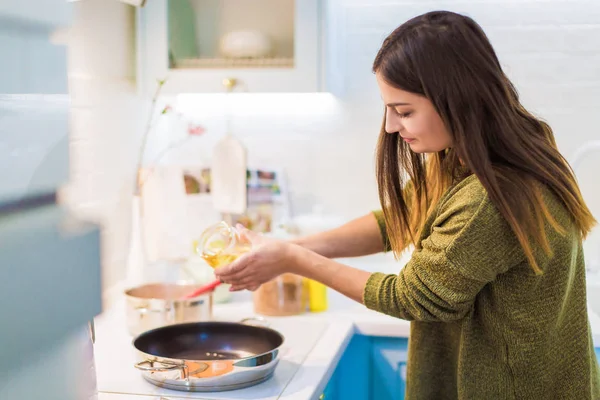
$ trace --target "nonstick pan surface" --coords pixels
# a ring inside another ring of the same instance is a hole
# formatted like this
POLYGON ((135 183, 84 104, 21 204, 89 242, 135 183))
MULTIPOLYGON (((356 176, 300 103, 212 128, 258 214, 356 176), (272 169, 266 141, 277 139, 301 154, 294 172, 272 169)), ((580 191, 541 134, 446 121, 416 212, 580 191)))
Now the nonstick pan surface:
POLYGON ((259 355, 277 348, 283 343, 283 336, 275 330, 268 328, 229 322, 200 322, 171 325, 148 331, 138 336, 134 341, 134 346, 139 350, 147 354, 162 357, 178 359, 197 360, 238 359, 259 355))

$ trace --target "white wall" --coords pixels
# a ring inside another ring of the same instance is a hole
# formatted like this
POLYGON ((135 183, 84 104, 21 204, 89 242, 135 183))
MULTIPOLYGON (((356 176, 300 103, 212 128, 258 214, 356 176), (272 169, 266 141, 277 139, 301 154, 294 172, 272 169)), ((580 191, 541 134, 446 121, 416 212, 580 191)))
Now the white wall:
MULTIPOLYGON (((493 45, 505 70, 519 91, 524 105, 539 116, 547 120, 553 128, 559 148, 568 160, 585 141, 600 139, 600 23, 600 0, 424 0, 387 1, 339 0, 343 33, 346 49, 341 64, 347 66, 346 77, 347 96, 354 100, 367 99, 377 103, 378 97, 373 82, 361 78, 369 68, 381 41, 390 31, 407 19, 428 11, 443 9, 463 13, 473 17, 483 28, 493 45)), ((597 173, 600 163, 600 154, 582 163, 578 173, 584 196, 600 221, 600 184, 597 173)), ((596 228, 586 247, 587 256, 600 267, 600 228, 596 228)))
MULTIPOLYGON (((506 70, 520 91, 524 104, 539 115, 547 119, 554 128, 560 148, 568 158, 582 142, 600 137, 600 0, 537 0, 405 1, 331 0, 338 23, 331 56, 339 66, 338 77, 344 84, 345 94, 341 100, 325 94, 311 95, 240 95, 235 98, 233 125, 235 134, 247 144, 251 164, 279 164, 286 167, 296 212, 306 212, 316 203, 324 204, 325 210, 350 218, 378 206, 373 167, 373 151, 379 129, 382 107, 371 70, 372 60, 386 34, 405 20, 419 13, 437 9, 448 9, 469 14, 477 20, 488 34, 506 70)), ((102 108, 80 111, 95 122, 81 122, 85 127, 74 127, 73 156, 80 161, 73 164, 76 188, 72 194, 78 201, 111 204, 110 209, 122 198, 123 171, 128 169, 135 154, 130 145, 134 136, 134 116, 110 104, 129 91, 123 80, 124 66, 110 79, 105 77, 104 82, 113 84, 102 108)), ((170 158, 179 162, 206 160, 209 147, 224 132, 223 95, 189 95, 164 101, 175 101, 187 117, 203 124, 208 129, 205 138, 194 142, 170 158)), ((107 11, 93 15, 94 27, 87 32, 97 38, 110 33, 110 42, 96 42, 93 48, 101 48, 100 59, 126 60, 130 57, 116 35, 130 36, 131 17, 116 18, 107 11)), ((596 214, 600 218, 600 191, 597 178, 591 171, 598 168, 598 157, 583 164, 581 177, 584 193, 596 214)), ((151 147, 160 148, 168 137, 182 135, 172 127, 157 133, 151 147)), ((116 279, 123 254, 115 248, 107 254, 112 261, 110 279, 116 279)), ((113 225, 116 232, 121 232, 121 225, 113 225)), ((96 71, 102 76, 107 71, 96 71)))
POLYGON ((70 182, 61 193, 61 199, 78 213, 101 223, 103 227, 102 244, 103 284, 108 287, 121 278, 124 270, 129 238, 130 208, 136 149, 141 132, 141 117, 144 111, 135 91, 135 53, 134 48, 135 8, 115 1, 97 0, 87 0, 73 3, 73 25, 63 36, 68 45, 69 90, 71 98, 70 133, 70 182))
MULTIPOLYGON (((600 137, 600 114, 597 110, 600 103, 600 2, 595 0, 540 0, 396 1, 337 0, 335 10, 344 16, 337 30, 343 41, 333 45, 334 53, 328 55, 340 64, 346 91, 343 100, 324 100, 316 95, 288 97, 264 96, 258 101, 264 108, 257 107, 257 99, 248 96, 245 101, 240 97, 234 111, 234 130, 249 146, 251 159, 280 161, 288 167, 299 209, 306 210, 310 198, 347 215, 356 214, 374 205, 375 189, 372 181, 373 147, 378 131, 382 106, 371 71, 371 63, 384 37, 399 24, 415 15, 437 9, 447 9, 468 14, 481 24, 495 47, 505 69, 521 93, 522 102, 535 113, 548 121, 554 129, 560 149, 569 158, 584 141, 600 137), (305 160, 312 155, 316 160, 307 166, 305 160), (322 107, 314 107, 322 101, 327 103, 322 107)), ((190 117, 194 117, 209 127, 209 135, 220 135, 224 129, 220 95, 180 96, 178 103, 190 117)), ((600 193, 591 190, 592 182, 583 180, 587 196, 600 207, 600 193)))
MULTIPOLYGON (((176 98, 162 100, 174 105, 187 119, 199 122, 206 128, 206 133, 201 139, 189 142, 172 150, 161 161, 165 163, 180 164, 210 164, 212 147, 225 133, 227 115, 224 109, 232 110, 231 124, 233 134, 242 141, 248 150, 248 161, 251 167, 274 166, 284 168, 288 179, 294 213, 310 212, 313 205, 321 204, 327 212, 335 212, 347 217, 359 215, 378 205, 374 174, 374 149, 380 122, 379 107, 375 106, 376 112, 340 100, 328 93, 310 94, 256 94, 236 93, 231 95, 213 95, 209 94, 181 95, 176 98)), ((181 136, 181 128, 178 124, 165 121, 151 137, 149 153, 155 154, 165 147, 164 139, 170 136, 181 136)))
MULTIPOLYGON (((427 11, 445 9, 467 14, 481 24, 494 46, 506 72, 516 85, 524 105, 550 123, 555 132, 559 147, 565 156, 570 157, 585 140, 600 139, 600 114, 597 110, 600 103, 600 2, 596 0, 459 0, 384 1, 339 0, 342 24, 345 51, 340 64, 347 66, 345 73, 345 85, 348 89, 347 97, 355 101, 363 99, 377 104, 378 98, 373 79, 364 79, 382 39, 393 29, 407 19, 427 11)), ((597 178, 593 172, 599 165, 597 161, 583 164, 580 176, 585 195, 600 218, 600 189, 597 178)))

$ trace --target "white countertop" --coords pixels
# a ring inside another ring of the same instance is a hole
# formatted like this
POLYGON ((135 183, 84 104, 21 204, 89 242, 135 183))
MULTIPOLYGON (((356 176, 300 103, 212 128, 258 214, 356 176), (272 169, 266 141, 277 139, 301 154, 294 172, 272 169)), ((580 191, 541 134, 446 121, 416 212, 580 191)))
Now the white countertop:
MULTIPOLYGON (((329 310, 322 313, 311 313, 290 317, 266 317, 272 328, 281 332, 286 339, 279 364, 272 379, 255 386, 234 391, 207 393, 188 393, 159 388, 145 381, 138 370, 133 367, 136 359, 131 337, 128 333, 125 322, 125 306, 122 297, 115 300, 111 308, 96 319, 97 340, 95 347, 96 367, 98 379, 99 400, 136 400, 201 399, 208 400, 227 399, 308 400, 317 399, 325 388, 352 336, 356 333, 372 336, 395 337, 409 337, 410 322, 371 311, 334 291, 329 290, 329 310)), ((214 305, 214 319, 236 321, 254 315, 250 293, 238 293, 230 303, 214 305)), ((374 258, 359 260, 353 264, 367 270, 397 273, 399 263, 382 262, 380 258, 371 263, 374 258)), ((600 347, 600 318, 590 310, 590 321, 595 345, 600 347)))
MULTIPOLYGON (((281 360, 272 378, 261 384, 240 390, 209 393, 188 393, 159 388, 145 381, 133 365, 137 361, 131 337, 127 331, 125 320, 125 306, 123 300, 116 300, 112 307, 96 319, 96 336, 95 353, 99 400, 111 400, 140 399, 141 394, 150 398, 222 400, 227 399, 261 399, 276 400, 316 399, 322 393, 347 345, 355 332, 372 336, 407 337, 409 332, 409 322, 369 311, 364 306, 339 298, 339 294, 331 292, 331 310, 316 314, 311 313, 290 317, 266 317, 271 327, 282 333, 286 339, 281 352, 281 360)), ((236 321, 254 315, 251 301, 242 301, 214 306, 214 319, 236 321)))

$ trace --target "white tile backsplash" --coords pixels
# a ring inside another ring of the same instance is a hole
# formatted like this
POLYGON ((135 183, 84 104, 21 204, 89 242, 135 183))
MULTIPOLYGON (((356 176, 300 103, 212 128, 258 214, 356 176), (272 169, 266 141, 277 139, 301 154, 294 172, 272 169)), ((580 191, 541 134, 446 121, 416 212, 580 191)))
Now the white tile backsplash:
MULTIPOLYGON (((559 147, 568 159, 585 140, 600 139, 600 10, 600 0, 425 0, 421 1, 327 0, 336 14, 336 41, 328 44, 330 62, 336 64, 336 81, 345 87, 344 97, 339 99, 327 94, 284 94, 186 95, 164 101, 175 101, 186 120, 161 121, 150 143, 149 154, 155 155, 170 142, 181 138, 188 120, 202 124, 207 129, 204 136, 187 141, 170 152, 162 161, 172 163, 205 163, 210 161, 211 146, 225 133, 225 109, 232 111, 232 131, 249 147, 249 164, 285 166, 295 212, 308 212, 314 204, 322 204, 325 210, 349 218, 362 214, 378 205, 374 171, 374 149, 380 125, 382 106, 371 69, 372 60, 386 34, 405 20, 419 13, 439 9, 464 12, 476 19, 488 34, 508 74, 515 82, 525 105, 550 122, 554 129, 559 147)), ((97 202, 107 222, 106 241, 107 285, 115 280, 124 269, 126 247, 123 243, 129 223, 127 186, 131 178, 147 105, 136 99, 131 88, 125 83, 132 73, 129 67, 134 49, 130 39, 118 42, 119 35, 132 32, 133 16, 114 2, 111 6, 95 13, 94 18, 104 20, 79 33, 91 37, 79 39, 76 50, 84 57, 82 43, 94 47, 94 55, 72 68, 81 76, 72 86, 75 107, 72 123, 72 197, 79 206, 97 202), (102 64, 114 56, 118 64, 102 64)), ((600 218, 600 192, 594 172, 598 167, 597 158, 584 164, 580 172, 584 194, 600 218)))

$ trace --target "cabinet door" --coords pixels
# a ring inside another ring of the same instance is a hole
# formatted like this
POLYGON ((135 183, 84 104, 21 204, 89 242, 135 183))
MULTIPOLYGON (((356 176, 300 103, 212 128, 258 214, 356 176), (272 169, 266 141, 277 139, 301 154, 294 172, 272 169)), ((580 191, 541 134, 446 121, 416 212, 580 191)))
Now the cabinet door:
POLYGON ((366 400, 371 399, 370 386, 373 383, 371 378, 372 372, 371 337, 359 335, 354 335, 342 357, 325 391, 323 398, 326 400, 348 400, 357 399, 366 400))
POLYGON ((17 96, 0 94, 0 164, 0 171, 7 171, 2 173, 0 189, 0 204, 11 202, 55 192, 57 188, 67 182, 69 169, 68 114, 69 101, 65 96, 49 96, 33 95, 17 96))
POLYGON ((333 376, 332 378, 328 383, 323 393, 319 398, 319 400, 336 400, 340 398, 338 395, 337 384, 337 379, 333 379, 333 376))
POLYGON ((12 0, 7 2, 13 6, 9 8, 4 1, 0 7, 0 52, 2 56, 0 79, 0 171, 3 171, 0 186, 0 205, 27 197, 53 192, 68 180, 68 115, 69 99, 67 93, 67 59, 65 46, 53 44, 51 38, 54 30, 59 28, 59 24, 66 24, 68 6, 63 0, 43 1, 34 7, 31 1, 12 0))
MULTIPOLYGON (((174 62, 173 45, 169 38, 169 0, 152 0, 139 10, 138 36, 139 50, 138 77, 142 93, 152 94, 156 88, 157 80, 168 79, 162 92, 173 94, 181 93, 224 92, 222 81, 226 78, 235 78, 240 82, 242 90, 250 92, 314 92, 323 90, 321 75, 320 10, 319 0, 296 0, 289 3, 293 10, 293 27, 287 27, 293 29, 293 61, 291 66, 279 67, 271 65, 267 59, 265 66, 259 64, 243 67, 238 67, 245 61, 226 59, 218 55, 219 38, 225 33, 211 26, 217 24, 220 18, 227 18, 226 13, 220 11, 230 3, 234 5, 230 0, 176 0, 185 6, 193 16, 182 14, 180 20, 185 19, 187 27, 179 26, 178 32, 187 36, 176 47, 178 52, 183 55, 193 54, 195 47, 199 51, 206 49, 212 56, 208 58, 201 56, 185 59, 185 64, 178 66, 174 62), (202 18, 202 7, 216 10, 214 19, 202 18), (212 29, 217 33, 208 33, 208 39, 203 39, 202 30, 212 29), (190 43, 190 34, 196 35, 196 43, 190 43)), ((254 7, 251 12, 258 13, 271 21, 277 21, 277 16, 271 15, 274 11, 250 1, 243 7, 254 7)), ((229 21, 222 30, 230 31, 236 30, 236 26, 229 26, 229 21)), ((239 24, 239 30, 244 30, 244 26, 239 24)), ((275 0, 279 3, 291 0, 275 0)))
POLYGON ((0 322, 0 399, 57 399, 66 400, 78 398, 76 388, 86 373, 81 363, 81 348, 73 340, 73 332, 79 332, 89 345, 87 323, 101 311, 99 230, 97 226, 76 220, 55 203, 55 191, 67 180, 68 162, 68 110, 66 52, 64 47, 53 45, 51 38, 55 29, 69 23, 70 5, 64 0, 2 0, 0 4, 0 52, 2 56, 0 79, 0 201, 0 265, 3 273, 0 282, 0 322))
POLYGON ((45 29, 68 25, 71 20, 72 12, 70 4, 66 1, 58 0, 2 0, 0 3, 0 28, 17 21, 24 22, 31 26, 36 26, 45 29))
POLYGON ((405 398, 406 378, 406 369, 408 338, 371 337, 359 335, 355 335, 349 344, 323 394, 323 399, 330 400, 396 400, 405 398))
POLYGON ((36 2, 32 0, 8 0, 0 2, 0 54, 2 54, 2 62, 0 66, 0 94, 32 95, 47 94, 67 94, 67 46, 54 43, 53 38, 61 29, 67 27, 70 7, 65 1, 48 0, 36 2))
POLYGON ((5 279, 0 282, 0 303, 4 305, 0 310, 0 321, 4 321, 0 334, 0 343, 11 343, 11 346, 0 346, 0 366, 14 364, 17 359, 27 360, 30 354, 43 350, 44 346, 55 341, 74 328, 83 325, 101 312, 100 279, 100 261, 99 230, 97 226, 76 219, 60 206, 53 204, 0 214, 0 263, 5 279))
POLYGON ((404 399, 406 384, 406 365, 407 357, 408 339, 400 338, 384 338, 374 337, 372 340, 372 354, 373 376, 371 387, 372 398, 384 400, 387 399, 404 399))

